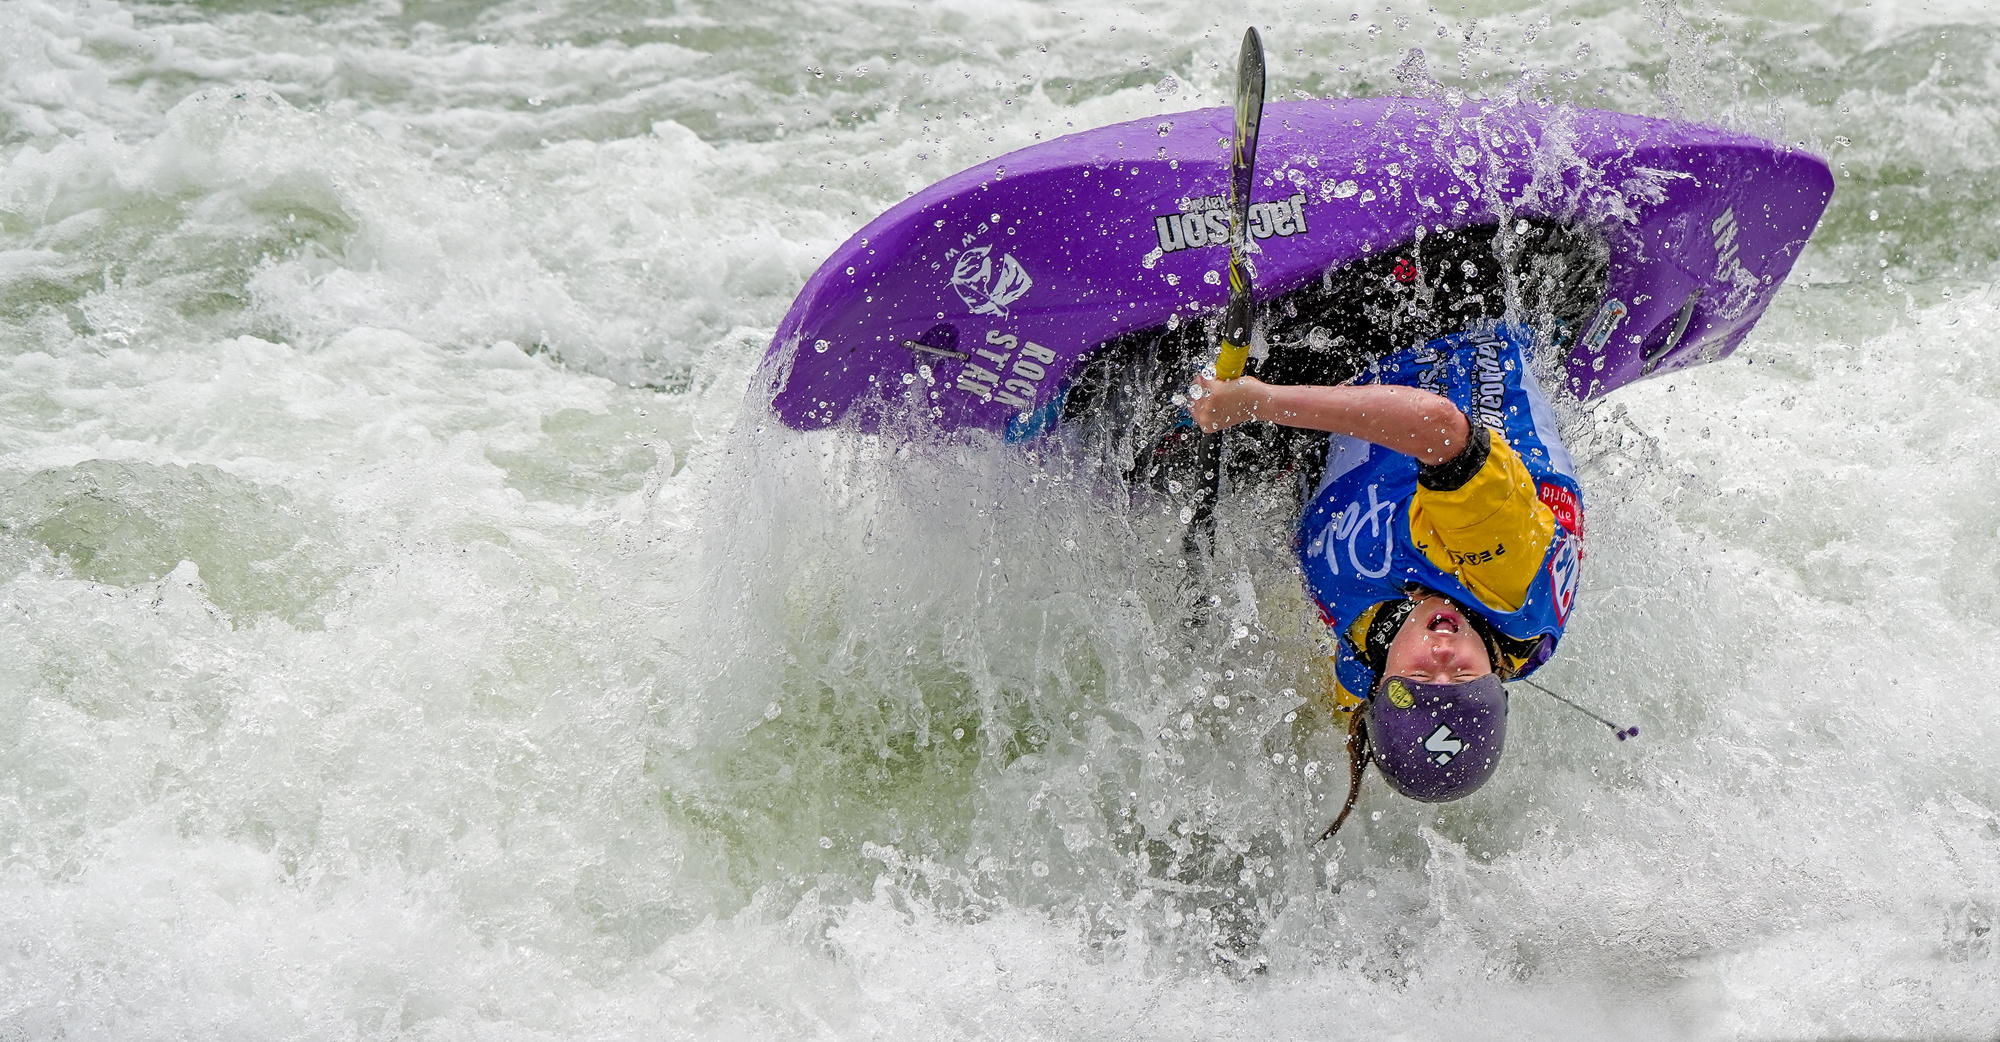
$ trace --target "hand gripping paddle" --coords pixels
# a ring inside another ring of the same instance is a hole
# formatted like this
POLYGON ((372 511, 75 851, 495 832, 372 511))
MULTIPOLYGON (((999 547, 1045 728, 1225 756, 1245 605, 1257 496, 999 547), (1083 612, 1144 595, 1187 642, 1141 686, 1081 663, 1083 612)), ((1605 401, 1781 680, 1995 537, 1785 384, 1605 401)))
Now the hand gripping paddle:
MULTIPOLYGON (((1252 26, 1244 35, 1239 60, 1238 82, 1235 97, 1230 176, 1231 233, 1229 243, 1229 296, 1215 368, 1218 378, 1235 380, 1243 375, 1253 324, 1252 279, 1245 254, 1256 149, 1265 92, 1264 54, 1258 31, 1252 26)), ((1219 491, 1222 434, 1203 434, 1199 446, 1199 472, 1204 486, 1196 495, 1186 540, 1191 556, 1212 548, 1214 528, 1213 510, 1219 491)))

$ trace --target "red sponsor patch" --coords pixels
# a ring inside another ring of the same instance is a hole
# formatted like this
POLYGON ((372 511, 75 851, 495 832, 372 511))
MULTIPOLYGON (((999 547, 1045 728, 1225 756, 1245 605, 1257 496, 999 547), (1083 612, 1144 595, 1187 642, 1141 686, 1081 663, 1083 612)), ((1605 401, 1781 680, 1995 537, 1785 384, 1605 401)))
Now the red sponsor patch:
POLYGON ((1538 483, 1538 497, 1552 512, 1557 523, 1579 538, 1583 535, 1583 516, 1579 500, 1573 491, 1562 486, 1546 483, 1538 483))
POLYGON ((1398 258, 1393 270, 1393 276, 1398 282, 1407 283, 1413 282, 1418 274, 1418 267, 1407 258, 1398 258))

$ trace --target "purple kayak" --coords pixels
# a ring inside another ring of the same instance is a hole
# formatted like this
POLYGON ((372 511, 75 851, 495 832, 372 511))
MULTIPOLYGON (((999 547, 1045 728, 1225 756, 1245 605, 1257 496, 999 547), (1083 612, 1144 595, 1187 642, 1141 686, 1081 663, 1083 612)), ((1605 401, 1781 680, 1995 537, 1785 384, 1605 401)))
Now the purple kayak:
MULTIPOLYGON (((1597 281, 1559 339, 1571 394, 1591 399, 1643 376, 1717 359, 1733 350, 1763 313, 1818 221, 1834 187, 1825 161, 1763 140, 1698 125, 1595 110, 1383 98, 1276 102, 1265 107, 1250 218, 1254 296, 1268 303, 1331 284, 1332 273, 1367 268, 1384 281, 1449 284, 1454 270, 1425 270, 1414 247, 1472 229, 1582 228, 1603 244, 1597 281)), ((1071 382, 1104 344, 1146 329, 1197 327, 1227 303, 1229 109, 1211 108, 1100 128, 1017 151, 950 177, 888 210, 840 247, 810 279, 779 326, 754 390, 790 428, 815 429, 845 423, 870 431, 892 422, 946 432, 985 429, 1025 438, 1051 427, 1071 382)))

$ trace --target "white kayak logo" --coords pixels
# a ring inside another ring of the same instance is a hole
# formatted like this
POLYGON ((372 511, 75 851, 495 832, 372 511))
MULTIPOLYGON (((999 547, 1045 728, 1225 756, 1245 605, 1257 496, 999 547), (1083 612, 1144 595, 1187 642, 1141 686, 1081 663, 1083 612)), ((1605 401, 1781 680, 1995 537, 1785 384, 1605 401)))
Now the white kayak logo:
MULTIPOLYGON (((1155 215, 1155 226, 1159 249, 1163 253, 1229 242, 1232 220, 1227 196, 1208 196, 1183 201, 1177 213, 1155 215)), ((1248 213, 1250 237, 1261 240, 1274 236, 1288 237, 1308 231, 1305 213, 1306 196, 1295 194, 1286 199, 1252 204, 1248 213)))
POLYGON ((1448 726, 1441 724, 1425 739, 1424 748, 1433 755, 1431 760, 1438 766, 1447 766, 1455 756, 1464 750, 1466 743, 1456 737, 1448 726))
POLYGON ((1027 293, 1032 287, 1033 281, 1011 254, 1003 254, 996 262, 991 256, 989 246, 979 246, 964 251, 956 260, 951 280, 952 287, 974 314, 986 314, 1007 317, 1009 305, 1027 293))

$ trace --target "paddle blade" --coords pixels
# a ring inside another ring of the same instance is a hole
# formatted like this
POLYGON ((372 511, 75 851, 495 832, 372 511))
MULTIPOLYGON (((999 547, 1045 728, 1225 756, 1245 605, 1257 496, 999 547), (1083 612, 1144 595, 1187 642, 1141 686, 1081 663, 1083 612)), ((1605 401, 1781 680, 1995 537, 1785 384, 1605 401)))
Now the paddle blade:
POLYGON ((1232 146, 1231 179, 1230 297, 1215 370, 1222 379, 1236 379, 1244 373, 1253 315, 1249 269, 1245 253, 1257 144, 1265 92, 1264 58, 1260 35, 1253 26, 1246 30, 1240 54, 1232 146))
MULTIPOLYGON (((1234 106, 1235 120, 1232 143, 1231 182, 1231 205, 1241 219, 1247 211, 1251 192, 1256 149, 1265 93, 1265 73, 1263 49, 1258 31, 1253 27, 1246 30, 1239 58, 1239 74, 1234 106)), ((1238 224, 1232 241, 1241 242, 1243 235, 1243 224, 1238 224)))

